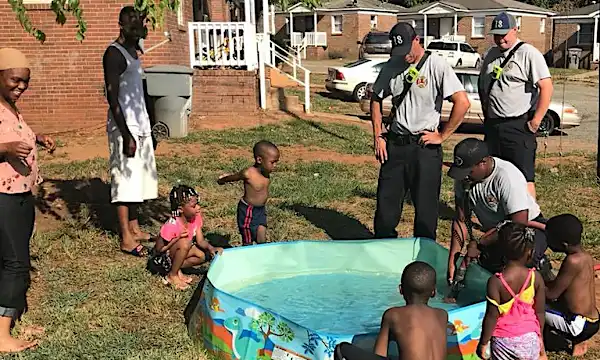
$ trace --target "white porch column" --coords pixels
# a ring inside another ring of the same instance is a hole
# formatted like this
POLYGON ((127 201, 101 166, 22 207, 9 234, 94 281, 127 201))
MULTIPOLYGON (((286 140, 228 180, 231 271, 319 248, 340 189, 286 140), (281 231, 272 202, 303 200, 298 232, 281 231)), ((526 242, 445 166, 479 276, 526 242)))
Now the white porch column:
POLYGON ((598 29, 599 15, 597 15, 594 19, 594 23, 593 44, 593 59, 594 61, 598 61, 599 57, 599 52, 600 50, 598 42, 598 29))
POLYGON ((263 34, 265 34, 265 39, 268 33, 269 35, 269 22, 270 12, 268 11, 269 7, 268 0, 262 0, 262 6, 263 12, 262 10, 263 30, 263 34))
POLYGON ((454 23, 453 34, 454 36, 458 35, 457 32, 457 27, 458 19, 456 11, 454 14, 454 23))
POLYGON ((270 18, 271 22, 270 26, 271 24, 270 32, 271 34, 275 34, 276 33, 275 26, 275 6, 273 5, 270 6, 271 12, 271 16, 270 18))
POLYGON ((425 14, 423 15, 424 19, 424 25, 423 30, 424 34, 423 43, 425 49, 427 49, 427 45, 428 45, 427 41, 428 29, 427 18, 427 14, 425 14))
MULTIPOLYGON (((316 33, 317 31, 317 15, 316 10, 313 10, 313 26, 314 24, 313 32, 316 33)), ((315 36, 316 38, 316 35, 315 36)))
POLYGON ((247 22, 251 22, 251 12, 250 7, 251 5, 250 0, 245 0, 244 3, 244 21, 247 22))
POLYGON ((291 38, 293 33, 294 32, 293 21, 293 15, 291 11, 289 14, 289 24, 290 30, 289 28, 290 36, 291 38))

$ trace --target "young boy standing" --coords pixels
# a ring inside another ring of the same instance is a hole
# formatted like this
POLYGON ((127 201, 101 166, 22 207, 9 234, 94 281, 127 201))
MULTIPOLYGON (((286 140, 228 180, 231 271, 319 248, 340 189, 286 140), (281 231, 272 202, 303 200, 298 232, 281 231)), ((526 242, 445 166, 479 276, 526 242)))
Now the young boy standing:
POLYGON ((243 197, 238 204, 237 215, 237 221, 239 230, 242 237, 242 242, 244 246, 266 242, 266 230, 267 226, 266 211, 265 205, 268 199, 270 180, 270 174, 275 168, 280 156, 277 146, 270 142, 262 140, 253 145, 253 153, 255 162, 254 165, 235 174, 221 176, 218 180, 218 184, 222 185, 226 183, 240 181, 244 181, 244 193, 243 197))
POLYGON ((566 255, 555 280, 546 282, 546 296, 548 303, 545 315, 546 325, 552 330, 563 336, 573 344, 573 356, 580 356, 586 353, 588 347, 587 340, 597 333, 600 327, 599 315, 595 302, 594 265, 594 259, 582 249, 581 244, 582 224, 578 218, 570 214, 563 214, 551 218, 546 225, 548 244, 552 251, 565 253, 566 255))
POLYGON ((389 308, 382 316, 381 328, 374 347, 375 355, 348 343, 341 343, 336 348, 334 360, 355 360, 386 359, 388 355, 388 348, 390 339, 396 341, 401 360, 446 360, 447 345, 446 334, 446 328, 448 321, 448 315, 445 310, 428 307, 429 298, 434 297, 436 292, 436 274, 435 269, 425 262, 415 261, 407 266, 403 272, 400 287, 400 291, 406 302, 406 306, 389 308))

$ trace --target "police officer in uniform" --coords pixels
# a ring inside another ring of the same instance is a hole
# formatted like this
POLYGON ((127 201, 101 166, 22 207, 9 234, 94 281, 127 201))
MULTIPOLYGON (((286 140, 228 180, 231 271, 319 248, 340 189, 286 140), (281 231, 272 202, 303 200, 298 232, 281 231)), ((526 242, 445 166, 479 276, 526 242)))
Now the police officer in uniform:
POLYGON ((538 130, 550 104, 553 90, 550 72, 543 56, 534 46, 522 42, 517 38, 518 32, 516 19, 505 11, 494 17, 490 33, 494 36, 495 46, 488 50, 484 58, 479 79, 479 92, 484 118, 485 139, 492 155, 511 162, 524 174, 528 184, 528 191, 535 199, 535 160, 537 145, 535 134, 538 130))
POLYGON ((373 87, 371 106, 375 154, 381 165, 378 183, 377 202, 374 225, 375 229, 375 238, 390 238, 397 237, 396 228, 399 222, 406 192, 410 192, 415 209, 414 228, 414 236, 436 239, 438 208, 442 171, 442 142, 449 138, 461 123, 470 106, 465 90, 451 66, 441 57, 427 55, 414 29, 410 24, 401 22, 395 25, 390 32, 392 47, 390 60, 384 65, 373 87), (393 95, 392 123, 384 128, 382 118, 382 100, 393 95), (442 104, 445 99, 449 99, 453 105, 448 123, 439 131, 442 104))

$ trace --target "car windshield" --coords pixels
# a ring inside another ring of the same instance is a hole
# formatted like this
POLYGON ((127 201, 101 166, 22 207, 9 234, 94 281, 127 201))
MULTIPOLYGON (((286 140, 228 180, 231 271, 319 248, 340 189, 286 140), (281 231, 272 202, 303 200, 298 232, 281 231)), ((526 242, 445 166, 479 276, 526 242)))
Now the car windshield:
POLYGON ((442 50, 443 48, 444 43, 442 42, 431 42, 427 47, 428 50, 442 50))
POLYGON ((465 89, 468 93, 473 93, 477 94, 478 92, 478 75, 474 74, 464 73, 459 73, 458 75, 462 82, 465 89))
POLYGON ((390 42, 389 35, 386 33, 382 33, 380 34, 370 34, 366 37, 365 42, 365 44, 386 44, 390 42))
POLYGON ((349 63, 346 64, 342 67, 351 68, 367 63, 371 61, 370 59, 362 59, 349 63))

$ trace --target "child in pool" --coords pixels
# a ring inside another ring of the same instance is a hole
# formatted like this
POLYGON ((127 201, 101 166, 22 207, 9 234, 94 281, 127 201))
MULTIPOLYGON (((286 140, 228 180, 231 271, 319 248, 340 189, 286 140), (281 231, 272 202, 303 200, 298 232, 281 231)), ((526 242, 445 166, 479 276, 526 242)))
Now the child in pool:
POLYGON ((487 284, 487 306, 483 323, 482 334, 477 349, 477 355, 484 359, 489 359, 500 360, 529 360, 546 359, 542 338, 542 330, 544 326, 544 311, 545 301, 544 282, 539 273, 533 268, 527 268, 533 255, 535 240, 535 234, 533 230, 517 223, 508 222, 500 228, 498 234, 507 262, 502 272, 490 277, 487 284))
POLYGON ((172 262, 172 266, 169 272, 165 277, 165 281, 181 291, 189 288, 192 278, 185 276, 180 269, 199 265, 218 254, 222 253, 223 249, 218 247, 214 247, 204 239, 202 231, 203 222, 198 201, 198 195, 194 189, 185 185, 177 185, 171 190, 170 200, 172 215, 162 227, 155 245, 155 252, 167 252, 172 262))
POLYGON ((222 185, 226 183, 240 181, 244 181, 244 195, 238 204, 237 213, 237 222, 244 246, 266 242, 267 219, 265 205, 269 196, 270 174, 275 168, 280 156, 277 146, 270 142, 263 140, 256 143, 253 148, 253 153, 255 162, 254 165, 235 174, 221 176, 218 180, 218 184, 222 185))
POLYGON ((436 270, 425 262, 415 261, 407 266, 403 272, 400 287, 400 291, 406 302, 405 306, 389 308, 382 316, 381 327, 375 345, 374 354, 345 342, 338 345, 335 350, 334 360, 371 360, 386 359, 388 355, 389 340, 396 340, 401 360, 446 360, 446 329, 448 321, 448 315, 446 311, 428 306, 428 300, 436 295, 436 270))
POLYGON ((578 218, 570 214, 564 214, 553 217, 547 222, 546 229, 548 244, 552 251, 565 253, 566 257, 562 263, 557 278, 546 283, 546 300, 550 302, 546 307, 545 319, 548 330, 553 330, 570 341, 573 345, 573 356, 583 356, 588 350, 587 340, 597 333, 600 327, 599 314, 595 304, 594 259, 582 249, 581 244, 582 224, 578 218))

